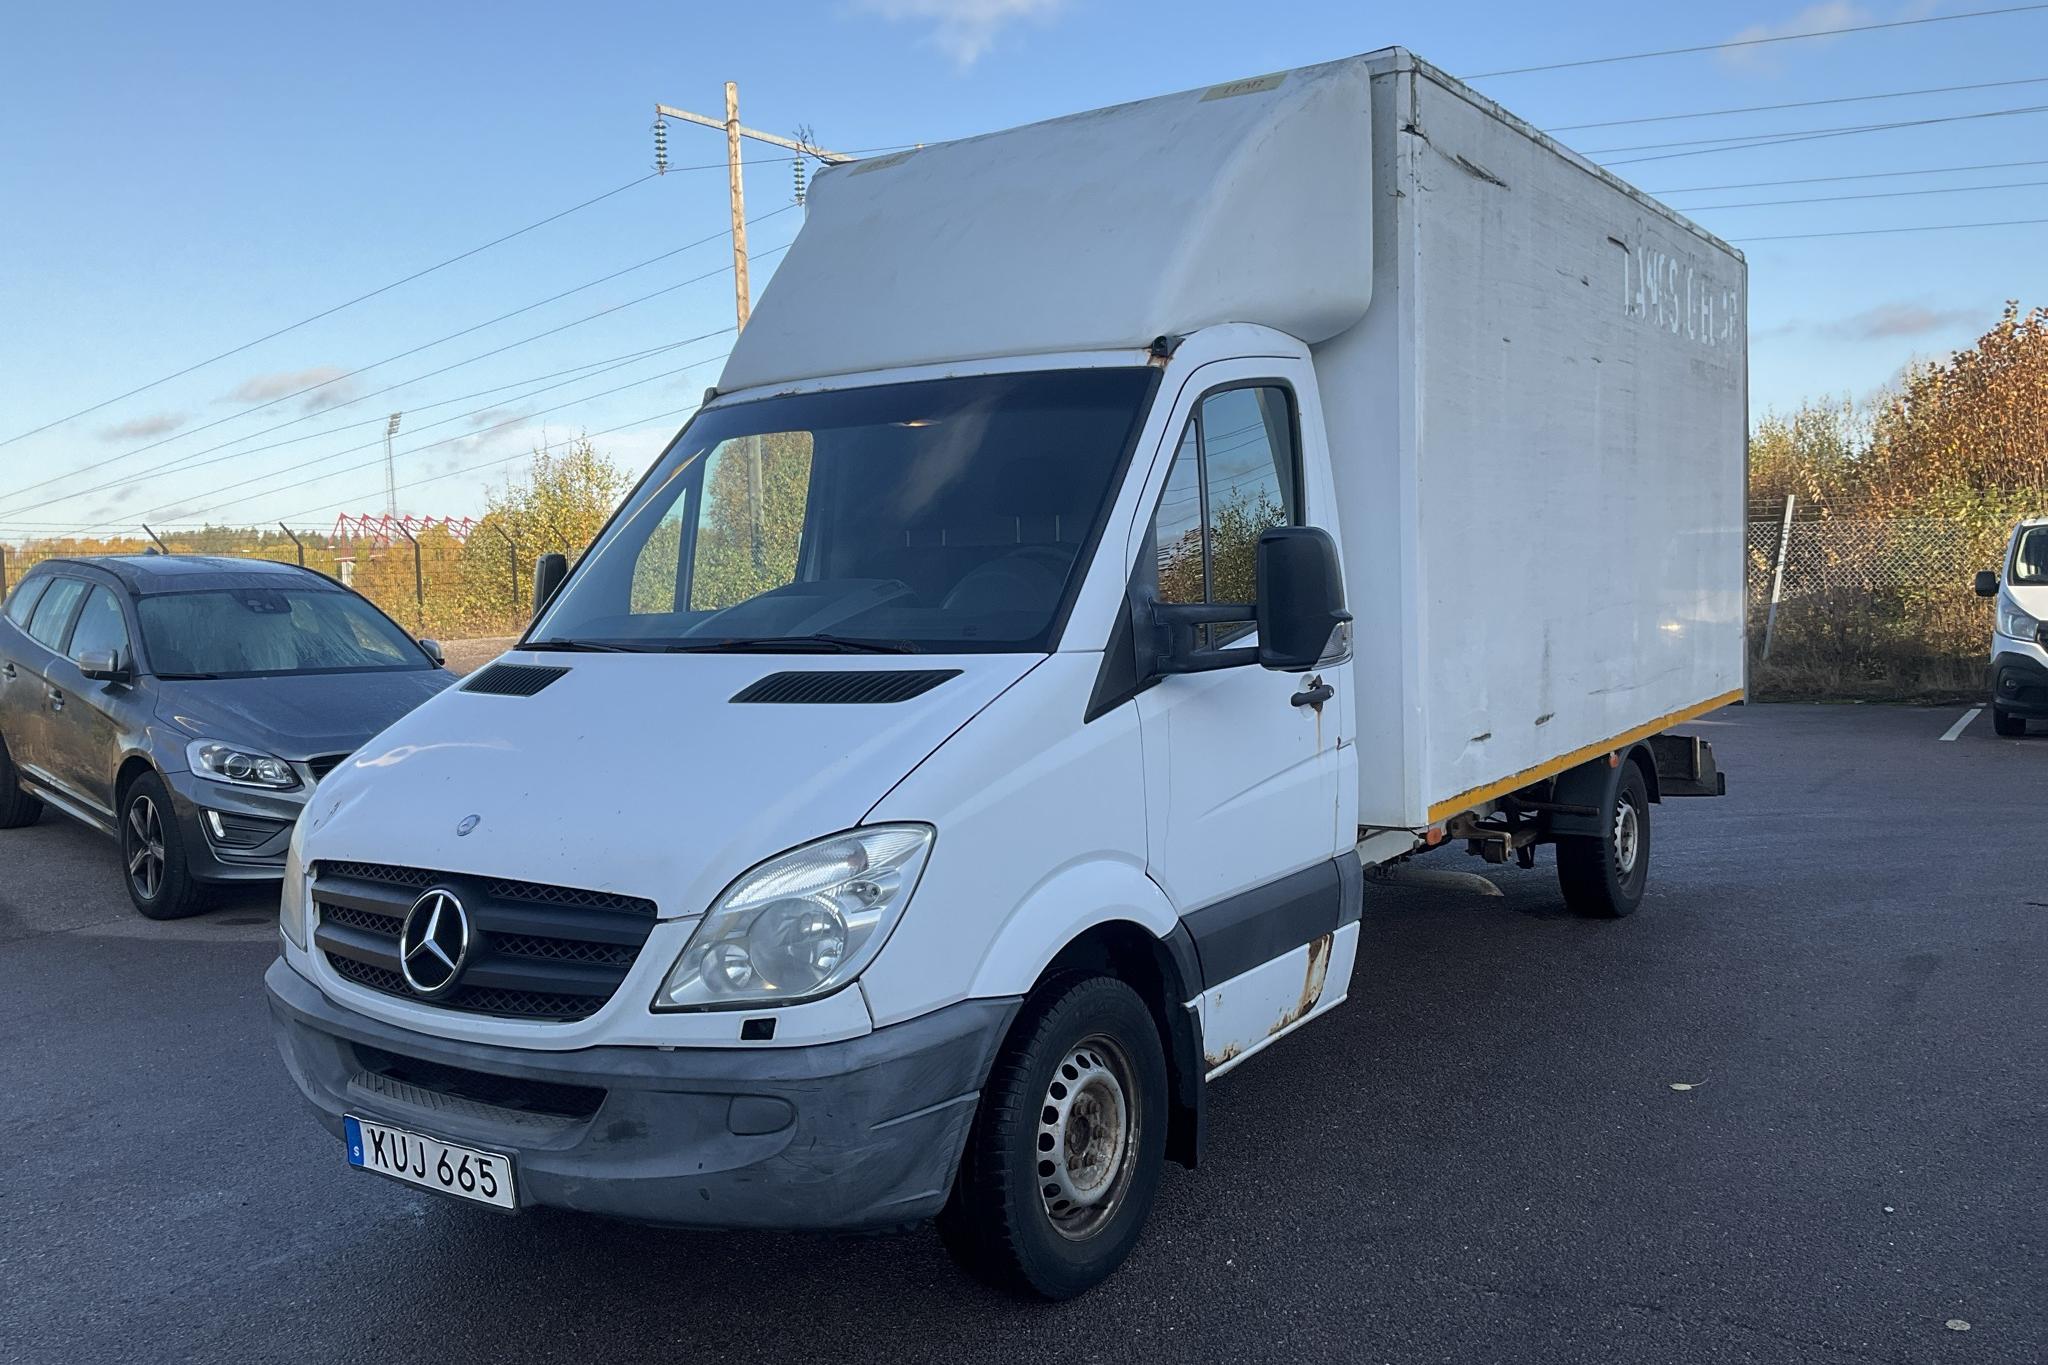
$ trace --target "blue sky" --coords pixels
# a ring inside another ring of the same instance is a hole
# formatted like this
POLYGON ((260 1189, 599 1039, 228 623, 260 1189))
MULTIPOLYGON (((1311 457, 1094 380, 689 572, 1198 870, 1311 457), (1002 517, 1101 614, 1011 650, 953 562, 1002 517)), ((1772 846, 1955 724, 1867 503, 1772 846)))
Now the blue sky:
MULTIPOLYGON (((653 103, 715 111, 733 78, 747 123, 849 150, 931 141, 1399 43, 1457 74, 1995 7, 2003 0, 1838 0, 1705 6, 1313 3, 1134 5, 1088 0, 827 0, 814 4, 198 5, 89 4, 19 8, 8 20, 9 71, 0 109, 0 439, 157 378, 631 180, 650 167, 653 103)), ((336 512, 380 509, 383 419, 400 408, 400 505, 419 514, 472 514, 533 444, 601 430, 600 445, 637 471, 719 368, 726 335, 625 362, 621 358, 730 326, 731 287, 727 252, 720 239, 252 414, 254 405, 535 303, 724 228, 724 175, 683 169, 303 328, 0 450, 0 537, 141 520, 330 523, 336 512), (619 368, 580 376, 559 372, 600 360, 619 368)), ((2048 185, 1960 192, 1957 187, 2048 180, 2048 165, 1726 190, 1697 188, 2048 159, 2048 114, 1995 117, 1734 151, 1608 149, 2048 105, 2044 83, 1559 133, 1598 161, 1660 156, 1618 170, 1746 248, 1751 264, 1752 393, 1758 410, 1820 395, 1865 396, 1910 361, 1969 343, 2008 298, 2048 302, 2048 226, 1759 243, 1755 236, 2048 216, 2048 185), (1942 193, 1755 208, 1707 208, 1756 200, 1939 189, 1942 193)), ((1544 127, 2048 76, 2048 10, 1739 50, 1483 79, 1478 88, 1544 127)), ((746 188, 753 217, 791 204, 790 165, 757 148, 746 188)), ((672 166, 718 164, 724 144, 713 130, 670 125, 672 166)), ((785 211, 753 229, 757 255, 787 242, 801 215, 785 211)), ((753 271, 756 294, 774 267, 765 254, 753 271)))

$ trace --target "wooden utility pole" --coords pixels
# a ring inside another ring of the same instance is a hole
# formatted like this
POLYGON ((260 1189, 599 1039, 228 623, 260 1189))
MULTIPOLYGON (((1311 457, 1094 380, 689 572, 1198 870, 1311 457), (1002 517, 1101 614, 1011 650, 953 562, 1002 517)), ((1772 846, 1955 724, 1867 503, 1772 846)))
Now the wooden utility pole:
POLYGON ((725 127, 728 156, 729 194, 734 261, 735 303, 737 327, 743 330, 750 317, 750 293, 746 239, 737 89, 736 82, 727 81, 725 85, 725 127))
POLYGON ((739 122, 737 84, 729 81, 725 83, 725 118, 718 119, 660 104, 656 104, 657 119, 672 117, 723 131, 727 140, 729 201, 734 260, 736 323, 742 330, 749 320, 751 305, 741 155, 741 138, 750 138, 831 164, 853 161, 853 157, 746 127, 739 122))

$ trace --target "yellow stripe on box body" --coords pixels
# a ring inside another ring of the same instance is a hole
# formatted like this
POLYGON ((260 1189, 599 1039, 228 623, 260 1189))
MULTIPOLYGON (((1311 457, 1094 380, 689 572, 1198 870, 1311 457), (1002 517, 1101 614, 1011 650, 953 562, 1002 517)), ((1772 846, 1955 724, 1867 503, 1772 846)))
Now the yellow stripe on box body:
POLYGON ((1743 689, 1735 690, 1670 713, 1604 741, 1584 746, 1562 756, 1431 805, 1427 815, 1432 824, 1566 771, 1601 755, 1627 746, 1743 698, 1743 689))

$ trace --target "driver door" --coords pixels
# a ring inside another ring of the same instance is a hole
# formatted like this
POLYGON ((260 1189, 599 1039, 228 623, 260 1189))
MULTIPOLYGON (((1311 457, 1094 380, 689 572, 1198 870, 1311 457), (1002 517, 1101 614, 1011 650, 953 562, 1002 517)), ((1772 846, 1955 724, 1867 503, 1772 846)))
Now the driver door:
MULTIPOLYGON (((1145 765, 1149 871, 1179 910, 1196 944, 1205 983, 1205 1029, 1212 1068, 1227 1063, 1252 1042, 1299 1021, 1308 973, 1319 999, 1348 880, 1337 859, 1341 775, 1339 714, 1351 668, 1345 661, 1304 674, 1270 671, 1253 663, 1163 678, 1137 695, 1145 765)), ((1175 445, 1151 515, 1139 530, 1134 587, 1164 603, 1244 604, 1242 622, 1207 627, 1209 648, 1254 645, 1255 554, 1259 534, 1272 525, 1311 524, 1298 391, 1314 392, 1292 361, 1231 361, 1202 368, 1184 391, 1169 430, 1175 445)))

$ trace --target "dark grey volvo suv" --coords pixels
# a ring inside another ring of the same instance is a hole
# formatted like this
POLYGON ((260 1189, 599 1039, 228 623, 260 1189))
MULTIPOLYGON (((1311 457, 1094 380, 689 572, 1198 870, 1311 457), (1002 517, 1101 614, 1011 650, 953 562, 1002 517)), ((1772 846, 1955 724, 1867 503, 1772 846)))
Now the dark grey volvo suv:
POLYGON ((120 840, 129 895, 142 915, 170 919, 202 909, 208 885, 280 877, 293 822, 318 780, 374 735, 450 683, 436 644, 414 640, 367 600, 318 573, 266 561, 188 556, 139 556, 48 560, 30 569, 7 599, 0 621, 0 830, 33 823, 46 803, 120 840))

